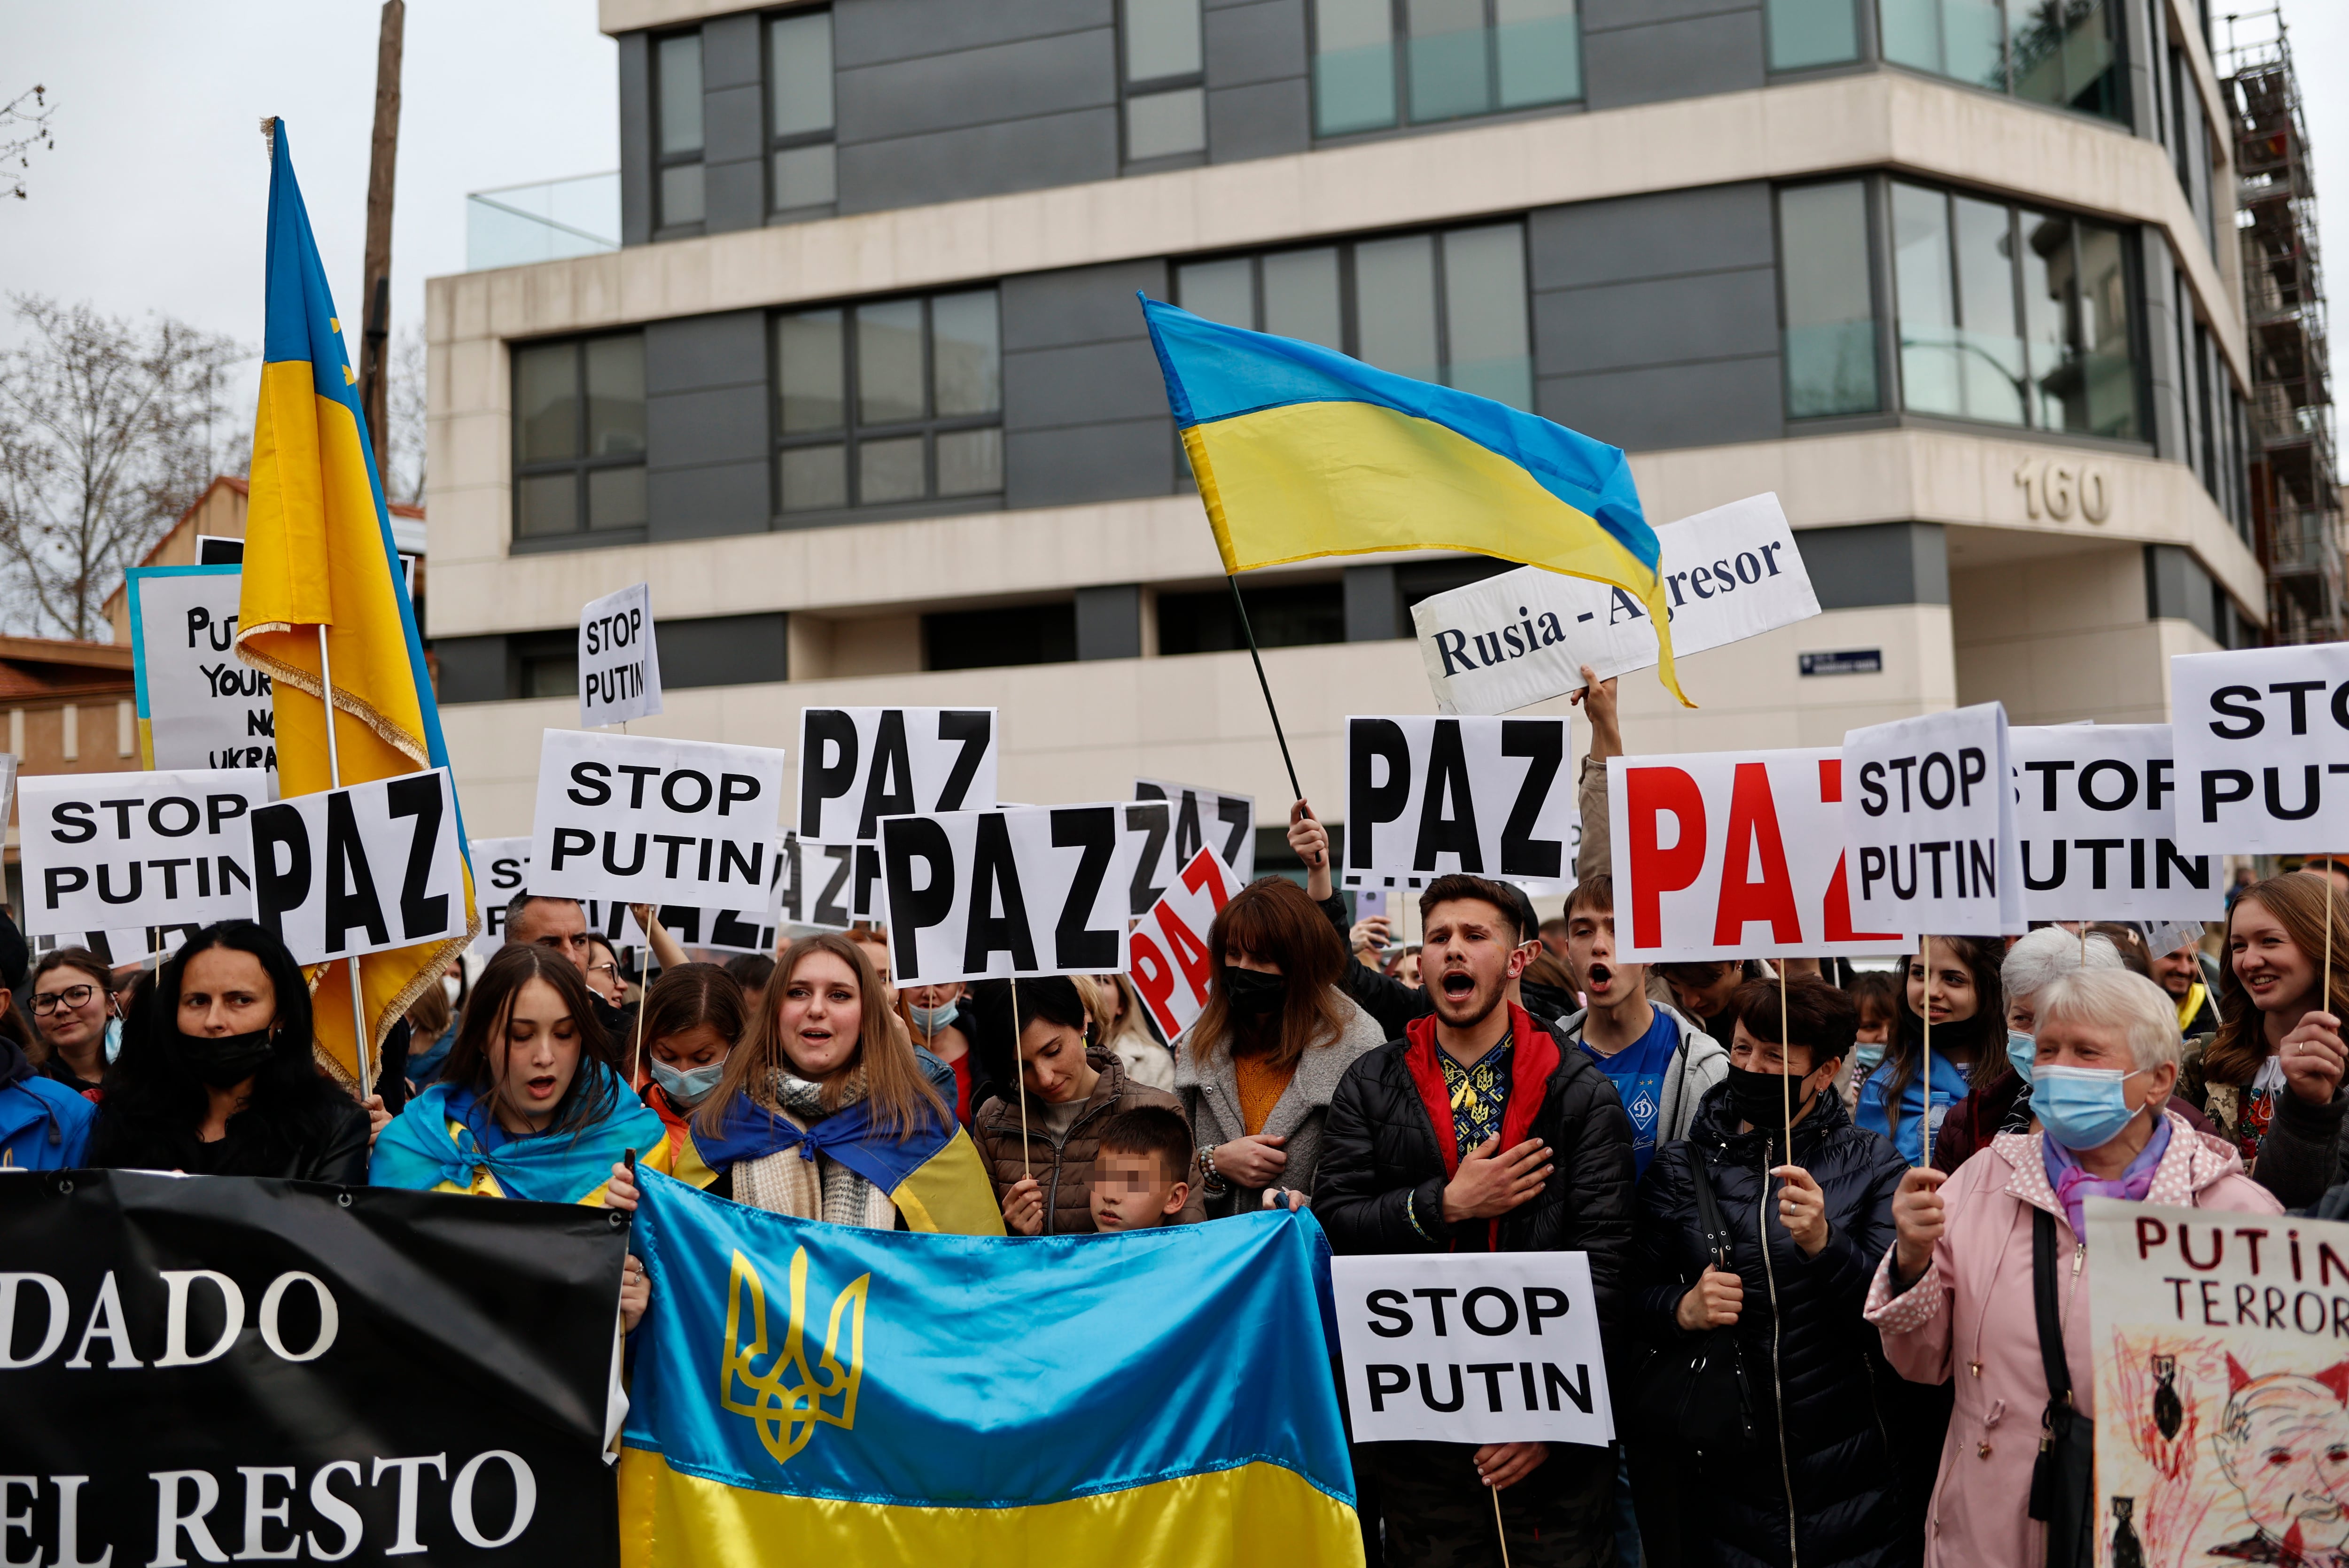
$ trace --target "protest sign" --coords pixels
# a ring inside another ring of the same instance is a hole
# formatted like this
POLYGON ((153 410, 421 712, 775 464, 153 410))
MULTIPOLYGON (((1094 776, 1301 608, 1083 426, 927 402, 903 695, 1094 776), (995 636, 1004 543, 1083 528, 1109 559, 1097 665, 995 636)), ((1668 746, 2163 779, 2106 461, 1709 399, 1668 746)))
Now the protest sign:
MULTIPOLYGON (((1644 606, 1620 587, 1526 566, 1422 600, 1412 609, 1422 656, 1441 714, 1496 715, 1582 688, 1581 666, 1588 664, 1601 679, 1656 665, 1658 642, 1644 606)), ((1746 638, 1819 614, 1820 607, 1776 495, 1764 493, 1656 528, 1676 655, 1683 656, 1746 638)))
POLYGON ((1992 703, 1850 730, 1842 747, 1843 825, 1855 920, 1866 929, 1937 934, 1996 934, 2024 930, 2005 716, 2002 705, 1992 703))
POLYGON ((883 881, 896 985, 944 984, 991 977, 1122 972, 1128 967, 1128 898, 1140 839, 1121 821, 1125 801, 891 817, 881 820, 883 881))
POLYGON ((1508 879, 1559 879, 1571 875, 1568 835, 1575 812, 1565 718, 1431 717, 1348 717, 1345 870, 1371 878, 1423 879, 1455 871, 1508 879))
POLYGON ((2181 849, 2193 853, 2289 853, 2336 849, 2349 841, 2349 645, 2333 643, 2171 656, 2171 705, 2178 773, 2177 841, 2181 849))
POLYGON ((1412 1439, 1477 1444, 1538 1440, 1604 1446, 1615 1438, 1599 1317, 1586 1252, 1540 1253, 1385 1254, 1331 1258, 1330 1269, 1353 1436, 1358 1442, 1412 1439))
POLYGON ((999 728, 995 708, 880 707, 814 708, 802 709, 798 831, 802 840, 819 843, 878 842, 878 820, 887 816, 961 811, 995 806, 999 728))
POLYGON ((843 931, 856 922, 876 919, 880 904, 881 858, 878 843, 799 841, 807 889, 805 923, 843 931))
POLYGON ((26 932, 44 934, 204 923, 252 913, 254 868, 249 815, 268 802, 268 777, 252 769, 27 776, 21 783, 21 839, 26 932))
POLYGON ((111 967, 119 967, 174 954, 199 927, 193 923, 128 929, 97 929, 28 935, 28 944, 35 959, 62 948, 83 948, 111 967))
POLYGON ((0 752, 0 827, 4 827, 9 820, 10 809, 14 797, 19 760, 13 753, 0 752))
MULTIPOLYGON (((777 851, 771 861, 768 902, 729 910, 663 904, 657 918, 682 945, 728 952, 773 953, 779 908, 797 898, 798 843, 789 832, 777 836, 777 851)), ((476 883, 482 895, 482 931, 471 951, 485 960, 503 945, 507 903, 528 884, 532 841, 526 837, 470 841, 476 883)), ((648 939, 627 902, 580 899, 589 930, 598 932, 618 951, 647 947, 648 939)))
POLYGON ((233 650, 242 584, 241 566, 136 568, 126 574, 141 758, 147 767, 165 769, 254 768, 275 775, 274 686, 269 676, 239 661, 233 650))
POLYGON ((587 729, 658 715, 664 711, 656 636, 647 583, 640 583, 588 603, 583 609, 579 631, 578 657, 580 726, 587 729))
POLYGON ((1842 754, 1831 748, 1608 758, 1618 941, 1623 959, 1635 962, 1695 961, 1746 956, 1862 955, 1907 951, 1909 938, 1899 933, 1865 930, 1854 923, 1843 836, 1842 754))
POLYGON ((602 1456, 626 1230, 605 1210, 251 1178, 79 1171, 0 1179, 0 1372, 21 1418, 0 1422, 0 1517, 14 1538, 5 1555, 86 1568, 147 1563, 165 1568, 299 1555, 357 1568, 393 1568, 388 1560, 561 1568, 617 1561, 617 1531, 602 1456))
POLYGON ((2336 1565, 2349 1556, 2349 1500, 2341 1476, 2349 1449, 2349 1223, 2147 1204, 2091 1196, 2085 1203, 2095 1421, 2095 1543, 2101 1568, 2183 1568, 2226 1562, 2336 1565))
POLYGON ((1170 804, 1171 833, 1159 846, 1145 870, 1154 898, 1170 887, 1203 845, 1211 846, 1243 885, 1254 879, 1256 805, 1254 798, 1161 779, 1136 778, 1133 799, 1143 801, 1163 800, 1170 804))
POLYGON ((766 906, 786 753, 780 749, 549 728, 543 736, 533 837, 530 892, 551 895, 715 908, 766 906))
POLYGON ((436 769, 291 798, 252 811, 253 882, 248 907, 251 916, 285 942, 297 962, 306 965, 436 941, 465 932, 470 917, 453 793, 448 769, 436 769))
POLYGON ((2216 919, 2225 915, 2225 884, 2216 858, 2178 852, 2174 825, 2176 793, 2170 725, 2065 725, 2009 728, 2009 754, 2018 787, 2015 811, 2024 917, 2033 921, 2116 920, 2158 921, 2216 919))
POLYGON ((1170 1045, 1196 1017, 1206 1005, 1210 981, 1210 961, 1206 940, 1214 917, 1244 885, 1212 848, 1202 847, 1130 934, 1130 975, 1149 1021, 1161 1042, 1170 1045))

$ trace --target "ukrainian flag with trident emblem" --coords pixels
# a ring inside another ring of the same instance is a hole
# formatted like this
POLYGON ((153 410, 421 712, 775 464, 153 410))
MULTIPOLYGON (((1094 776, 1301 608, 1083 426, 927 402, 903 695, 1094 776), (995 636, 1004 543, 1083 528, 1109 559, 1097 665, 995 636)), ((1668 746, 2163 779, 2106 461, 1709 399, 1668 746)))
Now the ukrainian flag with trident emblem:
MULTIPOLYGON (((254 440, 237 646, 238 657, 271 676, 280 790, 289 798, 332 787, 321 663, 332 665, 335 756, 343 787, 448 765, 435 701, 348 356, 292 164, 284 120, 270 120, 272 169, 267 235, 264 367, 254 440)), ((468 934, 443 942, 367 954, 359 963, 367 1028, 365 1060, 371 1061, 391 1026, 480 930, 470 866, 464 882, 468 934)), ((316 1047, 323 1063, 355 1085, 362 1076, 344 959, 313 974, 316 1047)))

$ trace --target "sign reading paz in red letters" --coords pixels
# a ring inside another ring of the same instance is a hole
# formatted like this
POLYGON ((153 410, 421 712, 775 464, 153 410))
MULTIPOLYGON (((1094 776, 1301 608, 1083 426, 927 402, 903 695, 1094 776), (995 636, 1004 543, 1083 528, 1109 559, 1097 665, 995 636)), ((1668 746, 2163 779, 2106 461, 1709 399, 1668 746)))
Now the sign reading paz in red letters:
POLYGON ((1176 880, 1142 918, 1131 934, 1129 976, 1161 1041, 1170 1044, 1196 1018, 1206 1004, 1211 976, 1207 934, 1214 919, 1242 884, 1211 847, 1203 847, 1192 857, 1176 880))
POLYGON ((1695 961, 1744 956, 1866 955, 1906 951, 1905 935, 1855 929, 1844 859, 1840 752, 1831 748, 1609 758, 1617 937, 1622 958, 1635 962, 1695 961))

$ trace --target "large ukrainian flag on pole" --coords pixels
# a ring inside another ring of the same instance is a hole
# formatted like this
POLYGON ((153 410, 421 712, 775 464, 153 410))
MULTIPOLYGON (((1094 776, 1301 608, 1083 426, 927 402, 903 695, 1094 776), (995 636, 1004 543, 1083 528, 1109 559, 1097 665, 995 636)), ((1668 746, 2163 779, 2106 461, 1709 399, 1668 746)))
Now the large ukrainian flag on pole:
MULTIPOLYGON (((237 651, 241 659, 272 676, 280 792, 290 797, 332 788, 322 671, 322 641, 332 673, 339 783, 346 787, 446 766, 447 756, 415 617, 406 589, 350 363, 292 164, 285 121, 274 121, 266 262, 264 366, 253 451, 237 651)), ((371 1063, 391 1026, 470 940, 470 934, 442 943, 368 954, 358 961, 367 1024, 366 1060, 371 1063)), ((355 1084, 362 1075, 344 960, 312 975, 319 1053, 355 1084)), ((465 893, 470 932, 480 929, 469 868, 465 893)))
POLYGON ((1384 371, 1313 344, 1224 325, 1144 297, 1142 303, 1174 416, 1227 573, 1319 556, 1426 549, 1473 552, 1619 586, 1646 604, 1660 640, 1660 679, 1679 698, 1656 535, 1646 521, 1622 450, 1493 400, 1384 371))
POLYGON ((621 1568, 794 1568, 800 1564, 906 1563, 933 1568, 1112 1564, 1124 1568, 1340 1568, 1363 1563, 1347 1450, 1329 1363, 1319 1286, 1328 1244, 1309 1212, 1270 1212, 1121 1235, 1001 1239, 869 1230, 802 1221, 728 1202, 647 1171, 630 1249, 650 1271, 653 1306, 634 1336, 635 1369, 619 1470, 621 1568))

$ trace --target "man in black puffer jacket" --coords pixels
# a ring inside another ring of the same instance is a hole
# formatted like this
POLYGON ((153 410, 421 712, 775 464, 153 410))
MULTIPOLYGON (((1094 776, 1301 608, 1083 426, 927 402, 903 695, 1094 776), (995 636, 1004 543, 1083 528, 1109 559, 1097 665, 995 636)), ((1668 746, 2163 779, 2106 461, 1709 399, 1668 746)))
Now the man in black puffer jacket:
POLYGON ((1675 1522, 1683 1560, 1735 1568, 1912 1565, 1922 1556, 1922 1500, 1902 1496, 1877 1388, 1893 1377, 1860 1314, 1876 1266, 1893 1243, 1892 1198, 1907 1164, 1885 1138, 1854 1125, 1832 1085, 1857 1029, 1857 1006, 1844 992, 1812 977, 1786 985, 1754 981, 1738 987, 1725 1016, 1735 1019, 1728 1078, 1702 1099, 1690 1139, 1661 1148, 1640 1188, 1640 1243, 1632 1269, 1633 1314, 1646 1339, 1670 1352, 1685 1346, 1690 1334, 1723 1327, 1733 1335, 1750 1398, 1754 1445, 1741 1452, 1697 1454, 1642 1420, 1638 1382, 1618 1389, 1618 1407, 1633 1436, 1630 1460, 1643 1535, 1663 1542, 1675 1522), (1714 1267, 1702 1241, 1692 1168, 1701 1163, 1732 1236, 1729 1272, 1714 1267), (1777 1410, 1784 1403, 1784 1467, 1777 1410))
MULTIPOLYGON (((1441 876, 1423 893, 1422 975, 1435 1012, 1353 1064, 1337 1088, 1327 1116, 1313 1206, 1337 1253, 1586 1251, 1602 1326, 1617 1325, 1632 1239, 1632 1129, 1607 1077, 1580 1052, 1568 1050, 1503 993, 1527 960, 1509 892, 1472 875, 1441 876)), ((1490 1487, 1497 1488, 1514 1568, 1592 1568, 1615 1557, 1609 1506, 1617 1464, 1609 1448, 1523 1443, 1485 1445, 1384 1442, 1358 1450, 1379 1490, 1388 1568, 1498 1563, 1490 1487)))

